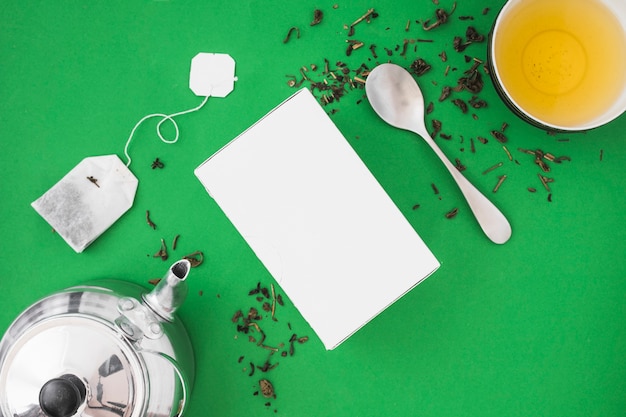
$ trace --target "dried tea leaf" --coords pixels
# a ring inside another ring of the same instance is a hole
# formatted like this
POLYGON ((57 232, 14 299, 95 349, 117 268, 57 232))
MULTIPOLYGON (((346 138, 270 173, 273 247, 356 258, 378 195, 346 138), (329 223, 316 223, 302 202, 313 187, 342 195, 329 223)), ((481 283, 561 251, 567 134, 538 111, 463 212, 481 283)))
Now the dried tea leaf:
POLYGON ((201 251, 196 251, 192 253, 184 256, 183 255, 183 259, 185 259, 189 261, 191 265, 192 269, 198 266, 202 263, 204 259, 203 254, 201 251))
POLYGON ((454 2, 450 12, 449 13, 442 9, 437 9, 435 12, 435 21, 432 23, 430 23, 432 19, 425 20, 422 24, 422 26, 425 31, 431 30, 447 22, 449 17, 451 16, 456 8, 456 2, 454 2))
POLYGON ((439 101, 442 102, 447 99, 450 96, 451 92, 451 87, 447 86, 442 87, 442 91, 440 97, 439 96, 439 101))
POLYGON ((298 39, 300 38, 300 31, 298 27, 291 27, 288 31, 288 32, 284 40, 283 39, 283 43, 285 43, 289 42, 293 32, 295 31, 298 39))
POLYGON ((451 219, 455 217, 458 213, 458 208, 455 208, 445 214, 445 216, 447 219, 451 219))
POLYGON ((150 218, 150 214, 149 210, 146 210, 146 221, 150 228, 151 227, 152 229, 156 229, 156 225, 150 218))
POLYGON ((442 122, 436 119, 432 119, 431 123, 433 128, 433 133, 432 131, 431 136, 433 139, 441 132, 442 126, 442 122))
POLYGON ((453 104, 459 108, 464 114, 467 113, 468 109, 468 107, 466 103, 461 99, 456 99, 452 100, 453 104))
POLYGON ((315 10, 314 11, 314 15, 313 20, 310 24, 310 26, 314 26, 322 22, 323 18, 323 13, 321 10, 317 9, 315 10))
POLYGON ((409 71, 419 77, 420 76, 424 75, 427 71, 431 69, 431 65, 428 64, 425 60, 421 58, 418 58, 415 60, 410 64, 409 71))
POLYGON ((158 257, 159 257, 164 261, 168 259, 168 254, 166 245, 163 239, 161 239, 161 246, 160 250, 153 255, 155 258, 158 257))
POLYGON ((472 26, 468 26, 466 30, 466 39, 465 41, 459 36, 454 37, 453 42, 453 48, 458 52, 463 52, 467 47, 473 43, 477 43, 485 41, 485 36, 481 34, 472 26))
POLYGON ((265 398, 276 398, 276 396, 273 385, 272 384, 269 380, 265 379, 260 379, 259 382, 260 391, 265 398))
POLYGON ((501 131, 497 130, 492 130, 491 133, 492 136, 501 143, 506 143, 508 139, 507 138, 501 131))
POLYGON ((157 169, 157 168, 161 169, 164 168, 164 164, 158 157, 152 162, 151 167, 153 169, 157 169))
POLYGON ((487 107, 487 103, 486 101, 481 99, 474 95, 469 101, 470 106, 476 109, 487 107))

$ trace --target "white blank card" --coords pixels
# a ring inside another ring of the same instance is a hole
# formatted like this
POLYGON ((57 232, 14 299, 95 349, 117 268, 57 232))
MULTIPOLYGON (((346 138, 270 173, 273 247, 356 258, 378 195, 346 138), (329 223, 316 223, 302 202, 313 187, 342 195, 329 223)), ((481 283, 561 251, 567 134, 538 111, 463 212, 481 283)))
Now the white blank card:
POLYGON ((208 159, 194 173, 329 350, 334 348, 439 267, 439 263, 308 90, 301 89, 208 159))

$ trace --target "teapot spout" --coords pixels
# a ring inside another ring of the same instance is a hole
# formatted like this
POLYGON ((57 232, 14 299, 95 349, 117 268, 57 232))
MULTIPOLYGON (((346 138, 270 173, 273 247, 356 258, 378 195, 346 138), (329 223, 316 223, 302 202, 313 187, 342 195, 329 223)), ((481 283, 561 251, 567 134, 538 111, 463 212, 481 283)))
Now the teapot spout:
POLYGON ((187 283, 185 281, 190 271, 191 265, 188 260, 184 259, 173 264, 165 275, 151 292, 143 296, 145 303, 159 316, 168 321, 172 321, 176 310, 181 306, 185 299, 188 291, 187 283))

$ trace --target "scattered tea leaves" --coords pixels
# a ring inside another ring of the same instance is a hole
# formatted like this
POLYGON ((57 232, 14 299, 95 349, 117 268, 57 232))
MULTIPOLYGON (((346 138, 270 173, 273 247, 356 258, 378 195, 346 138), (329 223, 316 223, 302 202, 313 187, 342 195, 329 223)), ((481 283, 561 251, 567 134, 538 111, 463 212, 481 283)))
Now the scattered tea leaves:
MULTIPOLYGON (((343 25, 348 32, 344 52, 352 60, 364 54, 357 49, 369 49, 364 62, 358 67, 352 65, 351 61, 337 62, 334 67, 328 59, 324 59, 323 71, 317 71, 318 65, 308 63, 293 75, 287 75, 287 85, 298 89, 308 82, 311 91, 323 106, 334 105, 326 112, 331 116, 339 111, 338 104, 345 95, 356 89, 363 89, 370 71, 370 61, 376 65, 383 61, 393 62, 394 58, 406 60, 403 66, 415 77, 425 76, 432 85, 441 85, 440 102, 450 100, 461 112, 476 121, 483 119, 478 110, 487 108, 488 104, 480 95, 484 87, 483 73, 489 75, 489 68, 486 60, 468 53, 468 48, 471 44, 484 42, 486 38, 480 31, 485 28, 478 27, 479 13, 485 15, 489 13, 489 7, 477 9, 475 13, 460 16, 456 19, 450 19, 456 9, 457 4, 455 1, 450 8, 437 8, 434 15, 428 19, 414 20, 424 30, 429 31, 445 24, 457 27, 449 30, 464 30, 464 34, 445 41, 441 45, 452 45, 453 49, 461 54, 467 67, 463 69, 455 66, 456 62, 462 62, 461 58, 449 59, 450 46, 445 50, 439 49, 435 53, 431 48, 429 56, 424 50, 419 57, 411 56, 413 51, 417 56, 418 42, 439 42, 438 39, 405 38, 391 45, 383 45, 364 38, 354 39, 355 27, 364 21, 368 23, 379 15, 372 7, 349 25, 343 25), (430 62, 431 58, 445 63, 445 71, 440 72, 445 79, 435 79, 430 62), (455 85, 449 81, 457 70, 460 74, 455 85), (459 23, 466 21, 477 21, 476 26, 459 23)), ((429 116, 432 127, 432 139, 439 138, 450 141, 460 137, 463 144, 463 136, 453 132, 442 132, 442 119, 437 118, 438 110, 430 100, 424 113, 429 116)), ((533 161, 540 167, 543 173, 550 172, 550 166, 571 160, 571 158, 532 150, 533 161)), ((521 165, 511 154, 505 145, 508 141, 508 123, 504 122, 496 129, 485 129, 501 145, 509 160, 521 165)), ((462 153, 468 148, 473 154, 477 151, 474 139, 486 146, 490 140, 482 136, 470 135, 470 146, 459 148, 462 153)), ((322 20, 323 12, 315 10, 311 25, 317 24, 322 20)), ((411 30, 411 19, 400 22, 405 33, 411 30)), ((485 174, 502 166, 502 161, 482 172, 485 174)), ((455 160, 457 168, 464 168, 459 159, 452 156, 451 160, 455 160)), ((287 35, 293 37, 299 30, 294 26, 287 35)), ((367 97, 363 94, 355 103, 360 104, 367 97)), ((549 178, 541 182, 546 186, 550 182, 549 178)), ((603 151, 600 149, 600 162, 603 158, 603 151)), ((560 143, 569 139, 557 138, 560 143)), ((439 0, 432 0, 438 6, 439 0)), ((278 303, 278 299, 270 305, 278 303)))
POLYGON ((542 184, 546 190, 546 191, 551 192, 551 190, 549 184, 549 183, 554 182, 554 179, 544 176, 540 174, 537 174, 542 184))
MULTIPOLYGON (((291 335, 288 341, 273 345, 268 343, 268 335, 275 331, 279 331, 275 318, 277 306, 284 306, 282 296, 276 292, 276 288, 271 284, 267 287, 258 282, 255 287, 248 291, 248 295, 254 297, 258 302, 262 303, 261 308, 262 312, 254 305, 248 308, 247 313, 240 309, 235 312, 231 320, 236 326, 237 332, 247 335, 247 340, 259 350, 265 351, 265 358, 263 362, 250 362, 249 369, 242 369, 248 372, 248 376, 252 377, 256 372, 267 373, 276 368, 280 363, 273 358, 280 357, 284 358, 295 355, 295 343, 302 344, 310 339, 306 336, 297 336, 291 329, 291 323, 286 323, 291 335), (271 313, 272 321, 263 320, 271 313)), ((275 390, 272 383, 266 378, 259 380, 260 391, 265 398, 276 398, 275 390)), ((238 364, 244 360, 241 355, 238 364)), ((257 390, 253 395, 259 395, 257 390)))
POLYGON ((482 91, 484 84, 481 74, 478 69, 482 61, 474 59, 474 63, 468 70, 464 71, 464 76, 460 77, 457 85, 453 90, 459 92, 465 90, 469 91, 474 94, 478 94, 482 91))
POLYGON ((345 41, 349 44, 346 50, 346 56, 350 56, 354 50, 358 49, 364 46, 364 45, 363 41, 353 40, 350 39, 345 41))
POLYGON ((487 103, 486 101, 481 99, 474 95, 469 101, 470 106, 476 109, 487 107, 487 103))
POLYGON ((520 152, 534 156, 534 163, 540 167, 543 172, 550 172, 550 167, 547 162, 550 162, 558 164, 562 163, 564 161, 571 161, 571 158, 568 156, 561 156, 557 157, 551 153, 545 152, 540 149, 532 150, 521 148, 517 148, 520 152))
POLYGON ((355 31, 355 26, 365 20, 370 21, 370 19, 378 17, 378 13, 376 12, 374 8, 370 8, 364 15, 360 17, 352 23, 349 27, 348 37, 349 36, 353 36, 355 31))
POLYGON ((465 37, 465 42, 461 37, 457 36, 453 40, 453 48, 458 52, 463 52, 467 47, 473 43, 477 43, 485 41, 485 35, 479 34, 477 30, 472 26, 468 26, 466 30, 465 37))

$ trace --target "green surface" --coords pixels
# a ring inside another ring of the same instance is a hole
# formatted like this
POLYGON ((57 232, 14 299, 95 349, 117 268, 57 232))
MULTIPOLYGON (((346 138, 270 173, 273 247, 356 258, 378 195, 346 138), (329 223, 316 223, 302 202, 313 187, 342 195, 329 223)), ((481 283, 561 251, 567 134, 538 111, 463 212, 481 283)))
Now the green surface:
MULTIPOLYGON (((489 3, 490 11, 483 16, 484 2, 461 0, 447 25, 426 33, 414 21, 432 17, 437 6, 430 0, 386 2, 342 1, 295 2, 123 1, 7 1, 0 8, 0 144, 1 332, 32 302, 54 291, 95 278, 115 277, 140 283, 161 276, 170 264, 152 257, 161 242, 180 234, 178 248, 171 258, 202 249, 207 260, 190 275, 190 297, 180 311, 196 350, 197 378, 187 416, 321 416, 615 416, 624 415, 626 408, 626 295, 624 157, 626 116, 589 133, 551 136, 517 119, 499 100, 488 78, 481 96, 490 106, 463 115, 451 102, 437 103, 442 85, 453 85, 466 67, 463 54, 485 59, 487 43, 470 46, 462 55, 452 51, 452 36, 463 35, 468 24, 487 34, 502 0, 489 3), (466 176, 504 211, 513 226, 513 238, 501 247, 485 239, 450 177, 431 151, 412 134, 389 127, 376 117, 360 90, 351 91, 334 107, 333 121, 438 258, 442 268, 333 351, 327 351, 288 300, 276 313, 279 320, 267 338, 288 341, 291 331, 311 338, 266 375, 273 383, 278 396, 268 408, 263 397, 254 395, 260 371, 249 377, 248 361, 263 362, 266 354, 237 332, 231 318, 234 312, 257 303, 247 292, 259 282, 268 287, 274 281, 192 173, 196 166, 296 90, 287 86, 286 74, 297 74, 301 66, 342 60, 352 68, 376 65, 368 46, 376 43, 380 62, 389 60, 407 67, 419 55, 434 67, 419 79, 427 101, 436 102, 432 117, 441 120, 451 140, 437 139, 445 154, 467 165, 466 176), (199 52, 225 52, 235 57, 239 80, 228 98, 212 98, 200 112, 180 117, 181 138, 176 145, 163 145, 154 134, 155 119, 141 126, 131 148, 132 168, 140 182, 133 208, 82 254, 76 254, 29 205, 84 157, 113 153, 122 157, 124 144, 134 124, 147 113, 184 111, 201 103, 187 88, 190 59, 199 52), (551 203, 538 178, 539 168, 519 148, 538 149, 571 157, 571 162, 551 165, 551 203), (347 25, 372 7, 381 15, 375 21, 358 24, 354 37, 366 45, 346 57, 347 25), (510 162, 502 146, 489 135, 506 121, 510 162), (301 38, 282 43, 290 26, 300 26, 301 38), (309 27, 315 7, 326 12, 321 25, 309 27), (410 45, 406 57, 400 56, 403 39, 433 39, 410 45), (149 168, 155 156, 166 162, 163 171, 149 168), (508 176, 496 194, 491 191, 502 173, 508 176), (149 209, 157 230, 146 226, 145 211, 149 209), (446 220, 444 214, 458 206, 457 217, 446 220), (483 176, 482 172, 498 162, 503 166, 483 176), (449 57, 445 64, 437 56, 444 49, 449 57), (478 135, 490 139, 486 145, 476 141, 478 135), (471 14, 474 21, 458 20, 471 14)), ((441 0, 441 6, 448 10, 453 2, 441 0)))

